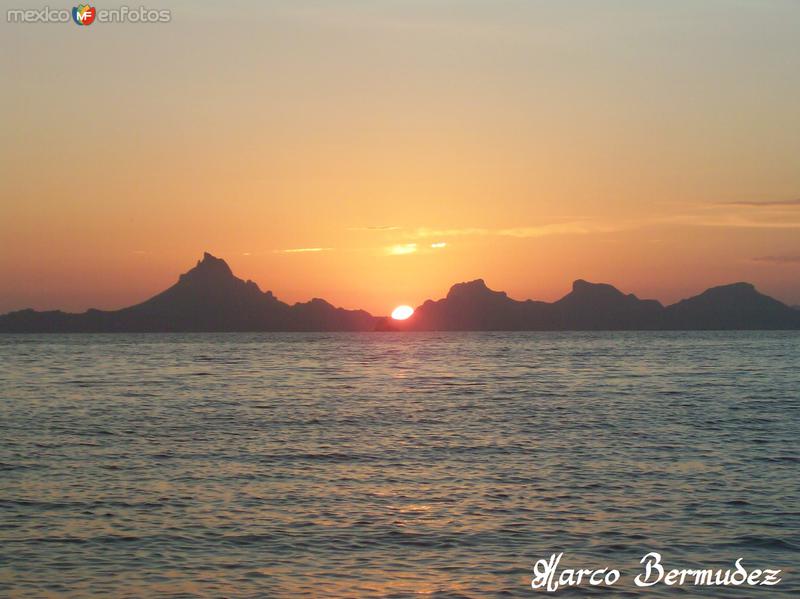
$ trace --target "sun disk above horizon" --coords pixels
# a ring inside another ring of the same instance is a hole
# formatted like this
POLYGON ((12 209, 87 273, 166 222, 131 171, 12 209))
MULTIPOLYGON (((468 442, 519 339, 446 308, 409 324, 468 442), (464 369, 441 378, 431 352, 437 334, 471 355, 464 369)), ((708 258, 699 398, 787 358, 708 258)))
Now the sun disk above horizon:
POLYGON ((392 311, 391 317, 396 320, 405 320, 409 318, 414 312, 413 308, 407 305, 400 305, 392 311))

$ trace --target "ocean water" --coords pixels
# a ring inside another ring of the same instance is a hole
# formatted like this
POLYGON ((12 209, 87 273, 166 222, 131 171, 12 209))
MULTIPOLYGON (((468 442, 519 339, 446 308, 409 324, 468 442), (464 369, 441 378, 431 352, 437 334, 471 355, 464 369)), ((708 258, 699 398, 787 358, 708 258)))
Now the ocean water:
POLYGON ((530 596, 534 562, 559 551, 571 567, 620 569, 622 578, 611 588, 566 588, 551 596, 664 597, 800 597, 800 334, 779 332, 671 333, 260 334, 0 336, 0 597, 461 597, 530 596), (643 554, 658 550, 667 568, 732 568, 739 557, 746 569, 783 569, 778 586, 753 588, 634 586, 643 554))

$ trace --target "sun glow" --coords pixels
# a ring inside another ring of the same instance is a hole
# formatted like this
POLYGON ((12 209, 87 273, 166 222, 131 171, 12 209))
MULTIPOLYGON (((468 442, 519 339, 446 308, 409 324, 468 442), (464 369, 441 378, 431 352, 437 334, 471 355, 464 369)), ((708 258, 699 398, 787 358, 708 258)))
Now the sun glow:
POLYGON ((389 254, 394 255, 405 255, 415 253, 418 249, 418 245, 415 243, 408 243, 406 244, 402 244, 394 245, 388 248, 389 254))
POLYGON ((391 317, 396 320, 405 320, 409 318, 414 312, 413 308, 407 305, 402 305, 395 308, 392 313, 391 317))

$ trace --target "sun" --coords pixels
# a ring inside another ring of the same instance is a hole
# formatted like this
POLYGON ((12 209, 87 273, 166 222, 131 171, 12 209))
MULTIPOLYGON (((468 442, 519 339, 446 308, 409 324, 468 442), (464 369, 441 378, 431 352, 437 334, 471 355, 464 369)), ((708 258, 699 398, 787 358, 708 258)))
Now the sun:
POLYGON ((407 305, 400 305, 393 310, 391 317, 396 320, 405 320, 409 318, 414 312, 413 308, 407 305))

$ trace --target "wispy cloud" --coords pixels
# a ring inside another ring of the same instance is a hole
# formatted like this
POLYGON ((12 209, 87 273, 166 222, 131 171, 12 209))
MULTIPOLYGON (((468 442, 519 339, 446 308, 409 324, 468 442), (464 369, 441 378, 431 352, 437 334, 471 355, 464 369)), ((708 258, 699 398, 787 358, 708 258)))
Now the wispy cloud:
POLYGON ((383 225, 381 226, 360 226, 348 227, 348 230, 353 231, 393 231, 400 230, 402 227, 391 225, 383 225))
POLYGON ((415 243, 408 243, 404 244, 398 244, 391 246, 387 248, 387 252, 392 255, 405 255, 417 252, 419 246, 415 243))
POLYGON ((510 228, 497 231, 497 235, 521 238, 533 238, 551 235, 558 235, 573 234, 578 235, 598 233, 607 233, 619 231, 630 227, 622 224, 613 225, 597 223, 585 221, 572 221, 574 222, 554 223, 536 226, 510 228))
POLYGON ((792 264, 796 263, 800 264, 800 255, 772 255, 770 256, 765 256, 753 258, 753 261, 777 264, 792 264))
POLYGON ((324 247, 313 247, 309 248, 295 248, 275 250, 276 253, 285 253, 289 254, 294 253, 306 253, 317 252, 332 251, 334 248, 324 247))
POLYGON ((419 228, 412 233, 419 238, 470 236, 499 236, 521 238, 533 238, 551 235, 570 234, 586 234, 615 232, 634 227, 630 223, 612 224, 587 221, 571 221, 509 228, 474 228, 443 229, 419 228))
POLYGON ((724 206, 733 206, 759 208, 762 207, 768 208, 781 207, 800 207, 800 199, 794 199, 792 200, 770 201, 739 201, 725 202, 718 205, 724 206))
POLYGON ((441 250, 449 245, 445 242, 441 241, 422 245, 415 243, 409 243, 397 244, 386 247, 385 250, 389 255, 397 256, 406 255, 422 252, 422 253, 429 252, 433 250, 441 250))
POLYGON ((479 228, 466 228, 444 229, 433 229, 424 227, 420 227, 413 231, 412 235, 418 238, 427 238, 465 236, 470 236, 487 235, 491 233, 491 229, 479 228))
POLYGON ((689 212, 641 218, 626 219, 613 222, 607 221, 579 220, 505 228, 480 228, 476 227, 441 229, 421 227, 407 233, 409 237, 421 240, 448 239, 454 237, 507 237, 521 239, 530 239, 560 235, 599 235, 632 231, 655 227, 673 226, 742 229, 756 229, 791 230, 800 229, 800 217, 788 216, 784 213, 771 213, 767 211, 752 211, 748 209, 734 210, 730 207, 721 211, 719 204, 712 207, 706 206, 693 213, 689 212))
MULTIPOLYGON (((376 227, 370 229, 399 231, 403 242, 383 248, 390 255, 405 255, 447 247, 447 239, 459 237, 501 237, 528 239, 559 235, 599 235, 624 232, 664 226, 746 229, 800 230, 800 215, 794 217, 794 207, 800 207, 800 200, 769 202, 738 202, 696 205, 694 211, 690 211, 639 218, 622 219, 617 221, 584 219, 502 228, 473 227, 451 228, 439 228, 419 227, 415 229, 405 229, 401 227, 376 227), (792 209, 792 214, 787 214, 786 207, 792 209), (752 210, 760 206, 765 210, 752 210), (417 243, 407 241, 413 238, 417 243)), ((796 256, 767 256, 753 260, 765 262, 792 263, 798 261, 796 256)))
POLYGON ((668 224, 707 227, 766 229, 800 229, 800 218, 791 219, 770 217, 760 218, 738 214, 722 214, 718 215, 708 214, 685 214, 662 218, 651 221, 650 224, 668 224))

